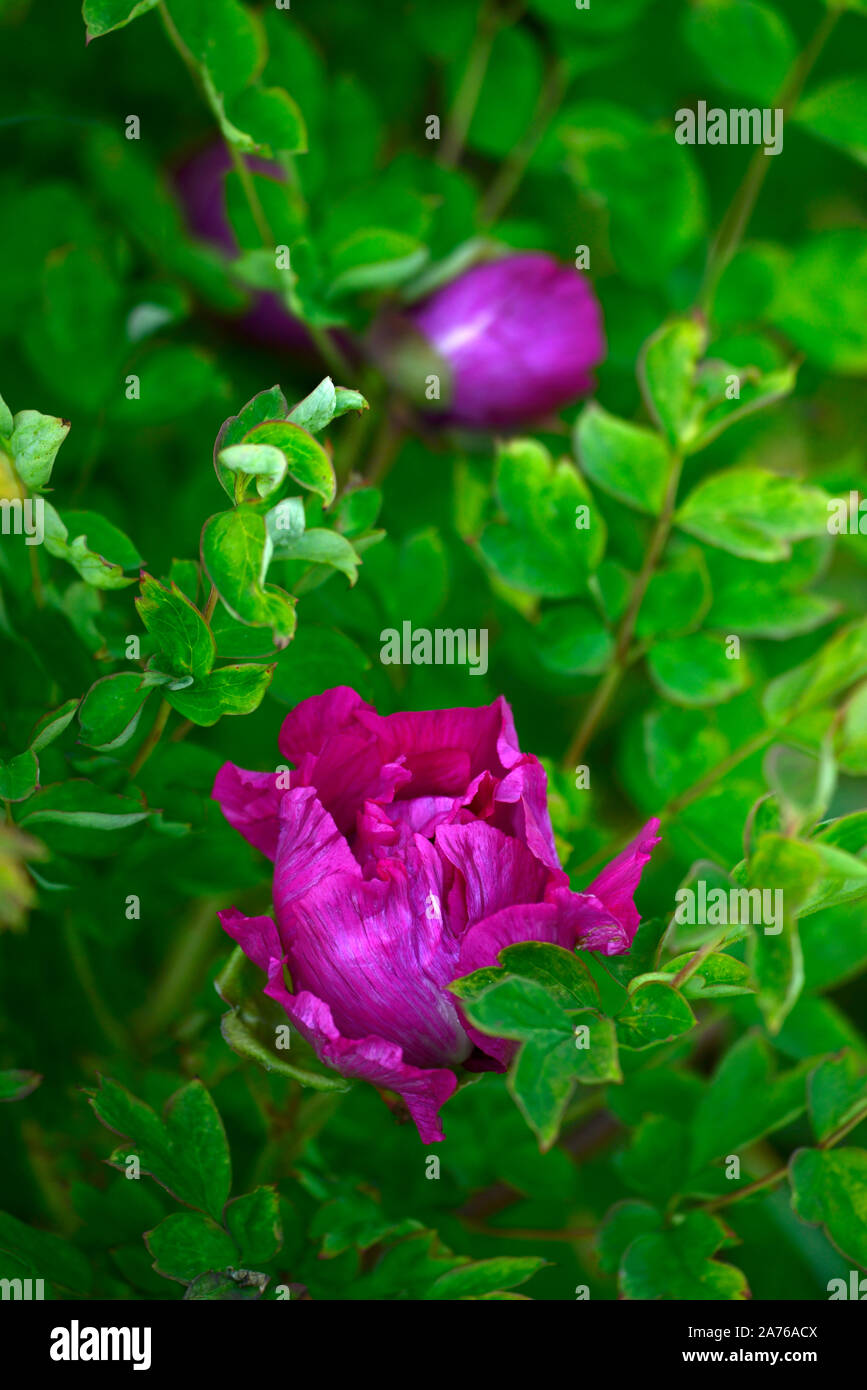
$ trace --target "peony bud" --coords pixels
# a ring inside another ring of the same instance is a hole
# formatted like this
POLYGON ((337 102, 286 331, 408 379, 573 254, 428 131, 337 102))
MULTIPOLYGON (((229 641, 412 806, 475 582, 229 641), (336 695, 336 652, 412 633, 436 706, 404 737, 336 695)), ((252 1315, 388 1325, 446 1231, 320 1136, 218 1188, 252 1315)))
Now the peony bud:
POLYGON ((471 268, 402 315, 381 320, 372 334, 372 350, 388 374, 423 406, 439 394, 443 416, 452 423, 483 429, 512 428, 531 422, 589 393, 593 385, 591 370, 604 358, 605 344, 601 310, 587 277, 541 253, 520 253, 471 268))

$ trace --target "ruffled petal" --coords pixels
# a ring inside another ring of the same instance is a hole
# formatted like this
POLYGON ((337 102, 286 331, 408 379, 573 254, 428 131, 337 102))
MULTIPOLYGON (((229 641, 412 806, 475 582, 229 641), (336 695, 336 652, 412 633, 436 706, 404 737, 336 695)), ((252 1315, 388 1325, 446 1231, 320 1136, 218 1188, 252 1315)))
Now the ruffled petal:
MULTIPOLYGON (((527 846, 485 822, 474 821, 467 824, 440 825, 436 832, 435 843, 438 850, 458 871, 464 884, 467 922, 470 926, 515 903, 532 904, 540 902, 552 878, 552 871, 537 859, 527 846)), ((565 872, 558 870, 554 882, 567 883, 565 872)))
POLYGON ((453 1072, 445 1068, 421 1068, 405 1063, 401 1046, 374 1035, 357 1038, 344 1036, 337 1026, 329 1005, 306 990, 293 996, 286 990, 279 962, 274 961, 265 992, 285 1008, 290 1019, 314 1049, 321 1061, 346 1077, 361 1079, 399 1094, 405 1102, 423 1143, 439 1142, 445 1137, 438 1111, 456 1090, 457 1078, 453 1072))
POLYGON ((296 763, 306 754, 319 755, 335 735, 342 732, 361 732, 358 715, 362 710, 376 716, 376 711, 349 687, 338 686, 301 702, 286 716, 280 731, 278 742, 281 753, 296 763))
MULTIPOLYGON (((628 949, 641 920, 633 900, 644 866, 650 858, 653 848, 660 840, 658 833, 660 822, 658 818, 652 818, 629 845, 614 858, 588 886, 587 893, 595 895, 605 906, 624 931, 628 945, 619 949, 628 949)), ((590 949, 602 949, 595 946, 590 949)), ((607 954, 616 953, 608 950, 607 954)))
POLYGON ((282 958, 283 952, 276 924, 270 916, 248 917, 237 909, 233 908, 218 913, 218 917, 223 928, 242 949, 247 957, 268 974, 272 960, 282 958))
POLYGON ((459 943, 449 924, 453 875, 431 844, 417 835, 402 849, 400 859, 384 857, 376 865, 376 877, 366 878, 310 790, 297 790, 284 798, 284 818, 274 878, 274 906, 294 986, 329 1001, 339 1032, 352 1037, 375 1035, 400 1045, 411 1065, 458 1064, 471 1051, 454 1003, 444 988, 455 972, 459 943), (309 860, 317 854, 319 864, 311 875, 309 860), (351 860, 351 868, 341 864, 338 854, 351 860))
POLYGON ((561 871, 561 866, 556 850, 547 803, 547 778, 544 768, 533 756, 523 756, 500 782, 495 793, 492 823, 526 844, 536 857, 554 871, 561 871))
POLYGON ((411 778, 398 751, 393 758, 385 756, 375 732, 361 719, 364 714, 379 722, 377 712, 348 687, 339 687, 300 703, 284 721, 279 738, 280 751, 297 766, 291 777, 291 787, 313 786, 321 802, 344 834, 350 834, 355 826, 356 817, 367 800, 390 802, 398 791, 411 778))
POLYGON ((344 879, 361 879, 361 869, 331 816, 320 803, 313 787, 299 787, 283 794, 280 809, 280 829, 273 884, 273 898, 279 921, 288 912, 291 902, 313 891, 324 878, 340 876, 344 879))
POLYGON ((225 817, 231 826, 240 832, 248 842, 274 860, 276 856, 280 825, 280 803, 283 793, 277 784, 279 774, 248 771, 228 762, 221 767, 217 774, 212 791, 212 798, 218 802, 225 817))
POLYGON ((406 711, 383 717, 368 709, 359 713, 359 718, 378 734, 389 757, 402 756, 414 779, 404 790, 403 796, 434 795, 444 793, 458 794, 478 774, 487 770, 503 776, 520 756, 511 711, 502 696, 491 704, 476 708, 467 707, 430 711, 406 711), (459 770, 463 776, 462 785, 457 785, 459 770), (462 753, 467 762, 457 761, 462 753))

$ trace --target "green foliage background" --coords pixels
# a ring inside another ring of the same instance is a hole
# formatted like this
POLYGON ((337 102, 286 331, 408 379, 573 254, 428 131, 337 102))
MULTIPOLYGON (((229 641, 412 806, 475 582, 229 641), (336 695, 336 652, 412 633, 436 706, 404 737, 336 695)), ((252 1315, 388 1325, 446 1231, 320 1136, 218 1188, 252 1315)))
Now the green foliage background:
POLYGON ((396 3, 295 0, 290 11, 227 0, 85 0, 89 45, 76 7, 5 0, 0 5, 0 333, 3 496, 46 495, 46 546, 0 541, 2 741, 0 1100, 0 1276, 45 1277, 55 1298, 360 1298, 570 1297, 826 1299, 829 1281, 867 1266, 867 811, 867 538, 828 532, 828 501, 863 488, 867 351, 865 6, 662 0, 396 3), (437 1180, 412 1126, 399 1125, 370 1087, 343 1088, 297 1046, 277 1054, 254 974, 239 967, 215 921, 218 908, 268 909, 267 865, 227 827, 208 793, 221 762, 271 769, 286 708, 336 683, 352 684, 384 712, 510 699, 523 747, 545 758, 560 856, 579 888, 651 813, 663 816, 663 841, 641 883, 642 932, 628 958, 518 956, 458 987, 478 1026, 523 1044, 510 1080, 488 1075, 448 1103, 437 1180), (350 348, 383 304, 411 299, 496 247, 542 249, 569 263, 586 244, 609 340, 594 399, 516 441, 435 429, 350 348), (186 234, 168 172, 220 129, 236 151, 273 152, 288 182, 231 174, 228 201, 242 254, 232 262, 186 234), (781 935, 672 923, 677 888, 698 883, 783 888, 787 910, 781 935), (674 111, 697 103, 786 107, 784 153, 675 143, 674 111), (490 670, 381 665, 379 631, 408 618, 416 625, 490 629, 490 670), (286 399, 243 421, 286 415, 329 375, 369 403, 322 389, 272 449, 210 464, 221 423, 278 380, 286 399), (231 322, 255 289, 269 287, 310 324, 318 347, 293 355, 251 347, 231 322), (266 512, 297 494, 290 537, 274 555, 265 592, 239 593, 239 566, 262 561, 266 512), (590 1019, 599 1071, 578 1070, 570 1030, 590 1019), (274 271, 273 244, 291 247, 291 272, 274 271), (156 1179, 126 1180, 128 1152, 156 1179), (424 138, 431 112, 443 121, 440 143, 424 138))

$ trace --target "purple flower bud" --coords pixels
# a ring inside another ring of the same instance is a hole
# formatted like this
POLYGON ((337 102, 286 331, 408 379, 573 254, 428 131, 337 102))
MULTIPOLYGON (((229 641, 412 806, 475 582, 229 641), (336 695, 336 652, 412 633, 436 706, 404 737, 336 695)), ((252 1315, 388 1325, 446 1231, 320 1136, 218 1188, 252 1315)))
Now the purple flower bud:
POLYGON ((280 755, 295 765, 292 774, 249 772, 227 762, 217 774, 213 794, 230 824, 274 861, 274 917, 249 918, 234 909, 219 914, 224 928, 269 978, 264 992, 282 1004, 292 1022, 329 1067, 401 1094, 425 1144, 443 1138, 438 1111, 457 1087, 457 1070, 505 1070, 515 1044, 480 1034, 465 1022, 448 983, 476 969, 498 964, 498 953, 512 943, 534 940, 614 954, 628 950, 640 920, 632 898, 658 835, 656 819, 581 893, 573 892, 557 857, 547 808, 545 772, 536 758, 520 752, 509 706, 502 697, 488 707, 381 715, 348 687, 339 687, 303 702, 285 719, 279 738, 280 755))
POLYGON ((604 357, 605 343, 600 306, 586 276, 542 253, 521 253, 471 268, 397 319, 385 320, 375 329, 373 350, 390 373, 422 400, 430 374, 447 374, 440 391, 446 420, 473 428, 510 428, 533 421, 590 392, 593 386, 591 371, 604 357))
MULTIPOLYGON (((233 258, 241 252, 228 216, 226 200, 226 177, 232 167, 231 158, 223 142, 216 142, 188 158, 175 172, 175 182, 189 229, 193 235, 233 258)), ((251 308, 237 320, 238 326, 248 339, 267 347, 299 352, 311 349, 312 341, 304 325, 288 311, 275 293, 256 293, 251 308)), ((286 180, 282 168, 275 162, 248 156, 246 162, 251 171, 281 181, 286 180)))

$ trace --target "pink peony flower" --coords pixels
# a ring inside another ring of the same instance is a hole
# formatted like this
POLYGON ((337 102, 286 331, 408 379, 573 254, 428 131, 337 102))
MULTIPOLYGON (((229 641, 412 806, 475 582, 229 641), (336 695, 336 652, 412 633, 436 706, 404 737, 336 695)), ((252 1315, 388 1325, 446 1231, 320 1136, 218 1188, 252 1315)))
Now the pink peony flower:
POLYGON ((488 707, 400 713, 383 717, 350 688, 338 687, 301 703, 285 720, 278 739, 281 755, 295 766, 291 774, 247 771, 227 762, 217 775, 213 793, 229 823, 274 862, 274 917, 247 917, 234 909, 219 914, 224 928, 269 978, 264 992, 279 1002, 322 1061, 347 1077, 361 1078, 401 1094, 425 1144, 443 1138, 439 1109, 457 1087, 459 1070, 505 1070, 514 1044, 486 1037, 465 1023, 447 985, 479 967, 496 965, 498 952, 512 943, 536 940, 612 954, 628 951, 640 919, 632 898, 657 836, 656 819, 581 893, 573 892, 557 858, 546 802, 546 774, 536 758, 520 751, 509 706, 502 696, 488 707))

